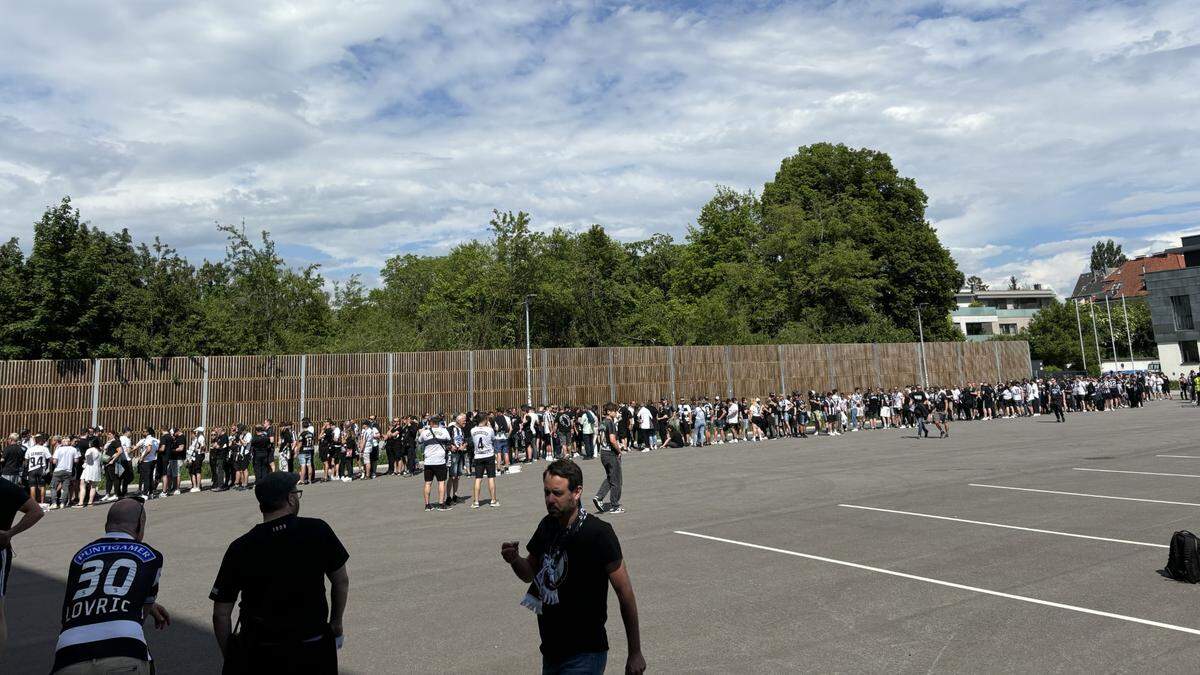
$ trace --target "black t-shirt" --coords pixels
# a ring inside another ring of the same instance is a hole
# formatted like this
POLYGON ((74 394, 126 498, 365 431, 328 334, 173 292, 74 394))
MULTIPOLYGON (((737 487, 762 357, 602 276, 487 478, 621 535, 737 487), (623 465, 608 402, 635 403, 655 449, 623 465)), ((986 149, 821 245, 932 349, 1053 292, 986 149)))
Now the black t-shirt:
POLYGON ((232 603, 241 595, 240 614, 242 626, 260 641, 293 641, 309 639, 321 635, 330 620, 324 577, 344 566, 349 557, 345 548, 327 523, 320 519, 286 516, 256 526, 247 533, 232 542, 226 552, 209 597, 215 602, 232 603))
POLYGON ((272 451, 272 444, 271 437, 265 433, 260 433, 253 436, 250 443, 252 452, 260 458, 269 456, 272 451))
POLYGON ((301 447, 300 452, 306 454, 310 454, 313 452, 314 444, 314 439, 315 433, 306 428, 300 432, 299 437, 300 445, 301 447))
POLYGON ((19 475, 22 471, 25 454, 25 447, 18 443, 4 447, 2 465, 0 465, 0 473, 11 475, 19 475))
POLYGON ((30 498, 28 493, 19 486, 5 479, 0 479, 0 530, 6 531, 10 529, 17 513, 20 509, 30 498))
POLYGON ((176 441, 175 437, 169 434, 165 434, 160 440, 160 445, 157 457, 165 461, 173 458, 176 441))
MULTIPOLYGON (((544 604, 538 619, 542 654, 553 659, 559 659, 580 653, 608 651, 608 643, 604 625, 607 618, 607 597, 609 567, 623 560, 620 545, 611 525, 590 514, 576 533, 565 542, 559 560, 549 561, 557 579, 555 586, 560 601, 556 604, 544 604)), ((542 587, 548 575, 542 573, 546 553, 563 529, 553 516, 545 516, 527 546, 535 561, 535 584, 539 584, 542 599, 546 597, 546 592, 542 587)))
POLYGON ((105 536, 80 549, 71 560, 62 611, 63 622, 52 669, 56 671, 74 663, 118 656, 149 660, 142 627, 145 605, 156 601, 163 561, 161 553, 146 544, 125 537, 105 536))
POLYGON ((566 412, 560 412, 557 417, 556 421, 558 426, 557 430, 559 434, 566 434, 570 432, 573 420, 571 414, 566 412))

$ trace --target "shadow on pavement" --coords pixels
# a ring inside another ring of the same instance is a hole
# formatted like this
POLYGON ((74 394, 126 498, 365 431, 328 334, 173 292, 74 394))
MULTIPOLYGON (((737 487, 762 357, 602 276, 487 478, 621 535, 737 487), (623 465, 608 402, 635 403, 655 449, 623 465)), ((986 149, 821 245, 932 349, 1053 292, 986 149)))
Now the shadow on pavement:
MULTIPOLYGON (((21 565, 19 555, 10 574, 7 596, 4 601, 8 627, 8 644, 6 652, 0 656, 0 671, 6 675, 43 674, 50 672, 57 637, 61 626, 60 615, 66 582, 21 565)), ((163 631, 154 630, 153 621, 148 621, 145 630, 158 673, 220 673, 221 663, 211 627, 173 618, 172 625, 163 631)))

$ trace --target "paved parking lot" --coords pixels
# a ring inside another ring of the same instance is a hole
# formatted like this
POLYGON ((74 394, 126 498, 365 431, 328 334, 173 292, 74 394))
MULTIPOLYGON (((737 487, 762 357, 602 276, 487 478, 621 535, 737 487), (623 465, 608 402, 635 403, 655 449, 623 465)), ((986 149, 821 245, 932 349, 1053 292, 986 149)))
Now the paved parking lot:
MULTIPOLYGON (((950 439, 919 440, 907 429, 636 454, 626 458, 626 514, 609 517, 621 539, 640 606, 645 656, 652 670, 671 672, 1139 671, 1194 668, 1200 657, 1200 590, 1160 576, 1173 530, 1200 529, 1200 450, 1195 441, 1199 411, 1167 400, 1141 410, 1077 414, 1056 425, 1052 417, 955 424, 950 439)), ((351 594, 341 661, 344 672, 532 672, 538 668, 536 623, 518 603, 525 589, 498 557, 500 541, 528 538, 542 514, 539 471, 535 469, 500 478, 501 508, 425 513, 416 480, 400 478, 306 487, 302 513, 328 519, 350 551, 351 594)), ((226 544, 258 521, 252 495, 204 493, 151 502, 148 540, 167 556, 160 599, 176 616, 176 625, 150 639, 161 673, 212 672, 217 668, 207 595, 226 544)), ((48 671, 67 562, 73 551, 101 532, 103 508, 52 512, 33 532, 19 537, 8 602, 10 641, 4 673, 48 671)), ((619 672, 626 649, 615 599, 610 604, 611 672, 619 672)), ((588 495, 603 473, 597 461, 583 463, 588 495)))

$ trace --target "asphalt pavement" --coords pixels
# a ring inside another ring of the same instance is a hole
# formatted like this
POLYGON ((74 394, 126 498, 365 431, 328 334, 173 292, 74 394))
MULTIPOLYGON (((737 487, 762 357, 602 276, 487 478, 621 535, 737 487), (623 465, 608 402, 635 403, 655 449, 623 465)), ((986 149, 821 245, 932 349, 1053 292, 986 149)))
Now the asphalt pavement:
MULTIPOLYGON (((1049 672, 1191 670, 1200 659, 1200 589, 1161 576, 1172 531, 1200 528, 1200 450, 1195 441, 1199 410, 1165 400, 1141 409, 1072 414, 1064 425, 1045 417, 952 424, 950 439, 918 439, 912 430, 887 430, 630 454, 625 461, 625 514, 608 516, 621 540, 640 608, 643 648, 650 670, 664 672, 1049 672)), ((305 486, 301 514, 327 519, 349 550, 351 590, 340 662, 344 673, 529 673, 540 669, 535 616, 518 604, 526 588, 498 557, 502 540, 527 540, 543 513, 539 463, 498 479, 501 507, 425 513, 418 479, 396 478, 305 486)), ((168 631, 147 630, 160 673, 211 673, 219 670, 207 596, 226 545, 260 520, 252 493, 204 493, 151 501, 147 540, 166 556, 159 600, 176 618, 168 631)), ((14 542, 17 554, 7 600, 10 643, 0 668, 5 673, 48 672, 69 557, 102 531, 103 506, 54 512, 14 542)), ((610 672, 623 672, 626 639, 614 598, 609 601, 610 672)), ((598 461, 582 462, 589 497, 604 474, 598 461)))

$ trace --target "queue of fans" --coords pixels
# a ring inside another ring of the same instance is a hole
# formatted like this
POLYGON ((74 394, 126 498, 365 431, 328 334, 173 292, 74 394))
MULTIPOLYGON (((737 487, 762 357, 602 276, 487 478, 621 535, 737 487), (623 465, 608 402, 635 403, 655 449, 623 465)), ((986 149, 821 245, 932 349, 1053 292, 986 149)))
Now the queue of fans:
MULTIPOLYGON (((1053 414, 1063 422, 1067 413, 1137 407, 1150 400, 1170 397, 1169 379, 1153 372, 1092 377, 1028 379, 1003 383, 973 383, 952 387, 834 390, 757 398, 708 396, 596 406, 531 406, 464 413, 445 418, 440 414, 407 415, 383 424, 373 415, 358 420, 285 422, 277 425, 269 418, 251 428, 240 423, 186 432, 173 426, 160 434, 153 428, 87 428, 77 435, 51 435, 23 430, 9 435, 0 466, 0 477, 28 488, 31 497, 46 509, 89 506, 128 495, 136 478, 138 494, 151 499, 202 490, 206 470, 213 491, 247 490, 252 472, 257 477, 277 470, 298 473, 302 484, 425 474, 427 509, 447 508, 467 498, 458 495, 460 476, 475 476, 474 507, 480 506, 480 481, 487 477, 491 507, 499 505, 493 478, 519 464, 563 457, 593 459, 602 450, 648 452, 658 448, 710 445, 893 428, 916 428, 919 436, 929 436, 929 422, 946 438, 951 421, 985 420, 1053 414), (429 484, 438 481, 438 500, 431 502, 429 484)), ((1191 376, 1193 401, 1200 376, 1191 376)))

